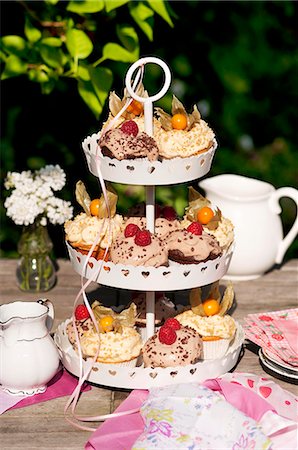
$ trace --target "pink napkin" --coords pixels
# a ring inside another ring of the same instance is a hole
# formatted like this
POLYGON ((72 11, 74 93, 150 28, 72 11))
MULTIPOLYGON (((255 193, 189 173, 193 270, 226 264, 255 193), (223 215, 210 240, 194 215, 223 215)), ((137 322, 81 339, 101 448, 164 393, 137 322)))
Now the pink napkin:
MULTIPOLYGON (((105 421, 92 435, 85 447, 86 450, 129 450, 138 437, 143 431, 144 427, 144 423, 140 413, 132 414, 116 418, 112 418, 105 421)), ((130 394, 115 411, 118 412, 127 411, 131 409, 140 408, 148 396, 148 390, 133 390, 130 394)))
MULTIPOLYGON (((229 403, 250 417, 257 421, 263 420, 265 426, 271 431, 273 422, 275 429, 278 428, 278 445, 282 442, 289 442, 290 438, 295 444, 295 437, 297 433, 297 411, 298 399, 290 393, 284 390, 273 381, 250 374, 238 373, 235 372, 216 379, 207 380, 203 383, 206 387, 220 392, 229 403), (290 426, 290 434, 287 434, 287 427, 290 426), (278 419, 276 425, 276 416, 278 419), (265 422, 262 418, 266 418, 265 422)), ((84 448, 87 450, 129 450, 143 431, 144 424, 140 413, 129 415, 111 419, 107 419, 92 435, 84 448)), ((148 396, 148 391, 144 390, 134 390, 128 397, 119 407, 116 412, 139 408, 148 396)), ((269 436, 273 443, 276 438, 275 436, 269 436)), ((283 448, 297 448, 295 446, 283 448)), ((275 446, 276 449, 284 447, 275 446)))
POLYGON ((244 319, 246 323, 244 325, 246 337, 263 349, 265 353, 277 362, 281 364, 287 363, 286 364, 294 369, 298 367, 298 308, 280 311, 257 314, 250 314, 244 319))
MULTIPOLYGON (((38 403, 47 401, 56 398, 70 395, 73 391, 77 385, 77 379, 71 375, 65 370, 61 370, 56 374, 48 384, 46 391, 44 393, 36 394, 32 396, 19 396, 17 397, 0 390, 0 415, 4 412, 9 409, 21 408, 27 406, 38 403)), ((83 391, 88 391, 92 387, 86 384, 82 390, 83 391)))

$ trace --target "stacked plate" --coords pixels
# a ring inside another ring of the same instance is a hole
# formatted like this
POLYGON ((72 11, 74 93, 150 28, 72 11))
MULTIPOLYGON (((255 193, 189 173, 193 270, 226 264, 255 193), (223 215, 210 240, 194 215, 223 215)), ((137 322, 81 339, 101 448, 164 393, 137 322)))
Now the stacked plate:
POLYGON ((271 353, 269 357, 265 349, 260 348, 259 351, 259 357, 263 365, 275 373, 283 376, 292 380, 294 380, 298 381, 298 368, 296 368, 290 365, 285 362, 278 361, 273 358, 271 353))

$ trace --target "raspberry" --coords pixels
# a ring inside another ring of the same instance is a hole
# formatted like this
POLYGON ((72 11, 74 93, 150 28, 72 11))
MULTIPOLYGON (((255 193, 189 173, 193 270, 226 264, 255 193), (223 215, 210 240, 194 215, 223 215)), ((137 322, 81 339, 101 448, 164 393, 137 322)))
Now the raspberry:
POLYGON ((198 222, 193 222, 187 227, 187 231, 193 234, 197 235, 201 235, 203 231, 203 229, 202 225, 198 222))
POLYGON ((125 238, 135 236, 138 231, 140 231, 138 225, 132 223, 127 225, 124 231, 125 238))
POLYGON ((177 319, 173 318, 169 318, 165 321, 164 326, 165 326, 169 327, 175 330, 179 330, 181 328, 181 324, 180 323, 177 319))
POLYGON ((138 126, 133 120, 128 120, 122 124, 120 128, 122 132, 129 135, 133 135, 135 137, 137 136, 139 131, 138 126))
POLYGON ((75 316, 76 320, 82 320, 86 319, 90 317, 88 310, 86 306, 82 304, 81 304, 77 306, 75 310, 75 316))
POLYGON ((163 206, 162 213, 163 217, 169 221, 172 221, 176 219, 177 218, 177 214, 174 208, 170 206, 165 206, 164 208, 163 206))
POLYGON ((149 231, 147 230, 138 230, 135 236, 135 244, 139 246, 146 246, 150 245, 151 241, 151 236, 149 231))
POLYGON ((167 345, 171 345, 172 344, 176 341, 177 337, 176 331, 174 329, 167 326, 162 326, 159 331, 158 337, 160 342, 167 345))

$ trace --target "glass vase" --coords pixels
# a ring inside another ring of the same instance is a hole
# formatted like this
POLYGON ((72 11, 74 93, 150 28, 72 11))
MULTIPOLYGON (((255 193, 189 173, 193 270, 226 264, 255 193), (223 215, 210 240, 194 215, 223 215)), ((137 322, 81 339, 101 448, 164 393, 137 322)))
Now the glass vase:
POLYGON ((20 240, 18 244, 18 251, 21 256, 18 265, 16 275, 19 288, 23 291, 34 292, 42 292, 50 290, 54 286, 56 279, 56 270, 50 255, 53 245, 48 233, 47 227, 42 225, 38 221, 32 224, 23 228, 20 240))

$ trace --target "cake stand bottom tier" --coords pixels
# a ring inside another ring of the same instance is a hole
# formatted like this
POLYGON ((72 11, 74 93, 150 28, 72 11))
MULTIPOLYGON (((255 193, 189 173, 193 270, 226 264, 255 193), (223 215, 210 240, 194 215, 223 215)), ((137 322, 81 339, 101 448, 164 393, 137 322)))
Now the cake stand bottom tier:
MULTIPOLYGON (((118 367, 115 365, 94 363, 87 379, 89 382, 103 386, 126 389, 147 389, 154 387, 170 385, 188 382, 200 382, 220 376, 226 373, 235 367, 238 361, 241 350, 244 340, 244 331, 238 322, 235 339, 224 356, 220 358, 212 360, 202 360, 195 364, 184 366, 164 368, 145 368, 141 366, 132 368, 130 367, 118 367)), ((78 377, 80 373, 80 360, 69 341, 65 330, 69 320, 59 325, 55 334, 54 339, 59 351, 62 363, 69 372, 78 377)), ((91 359, 82 362, 84 373, 90 368, 91 359)))

